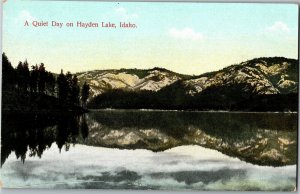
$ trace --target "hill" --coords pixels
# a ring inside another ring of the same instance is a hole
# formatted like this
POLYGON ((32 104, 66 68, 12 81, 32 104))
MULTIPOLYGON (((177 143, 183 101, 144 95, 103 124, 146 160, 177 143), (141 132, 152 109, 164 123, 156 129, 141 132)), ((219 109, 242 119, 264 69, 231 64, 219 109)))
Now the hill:
POLYGON ((92 94, 89 103, 89 108, 142 108, 165 109, 174 109, 221 110, 270 111, 297 111, 298 103, 298 60, 281 57, 272 57, 270 58, 259 58, 246 61, 239 64, 232 65, 218 71, 206 73, 201 75, 195 76, 182 75, 162 68, 157 68, 146 70, 130 69, 91 71, 77 74, 80 83, 86 81, 90 84, 92 94))

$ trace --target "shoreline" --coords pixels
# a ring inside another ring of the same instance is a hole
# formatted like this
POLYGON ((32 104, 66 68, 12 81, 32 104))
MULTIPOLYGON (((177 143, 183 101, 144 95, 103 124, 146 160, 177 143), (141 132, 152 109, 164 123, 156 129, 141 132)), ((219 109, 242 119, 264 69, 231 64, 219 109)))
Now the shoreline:
POLYGON ((158 109, 127 109, 109 108, 106 108, 102 109, 84 109, 79 111, 77 110, 5 110, 1 109, 1 115, 10 114, 32 115, 37 115, 35 114, 42 115, 75 115, 73 114, 79 115, 91 112, 111 111, 130 112, 176 112, 195 113, 218 113, 239 114, 247 114, 251 113, 260 114, 264 113, 273 114, 298 114, 298 112, 292 111, 287 112, 275 111, 235 111, 215 110, 188 110, 158 109))
POLYGON ((89 110, 79 110, 81 111, 75 110, 2 110, 1 113, 1 115, 10 114, 14 114, 31 115, 52 115, 56 116, 63 115, 79 115, 84 114, 89 112, 89 110))
POLYGON ((180 110, 156 109, 120 109, 110 108, 106 108, 104 109, 87 109, 91 112, 108 111, 130 111, 153 112, 197 112, 202 113, 200 112, 207 113, 262 113, 279 114, 298 114, 298 112, 293 111, 289 112, 273 111, 260 111, 262 112, 256 111, 233 111, 215 110, 206 110, 208 111, 200 110, 180 110))

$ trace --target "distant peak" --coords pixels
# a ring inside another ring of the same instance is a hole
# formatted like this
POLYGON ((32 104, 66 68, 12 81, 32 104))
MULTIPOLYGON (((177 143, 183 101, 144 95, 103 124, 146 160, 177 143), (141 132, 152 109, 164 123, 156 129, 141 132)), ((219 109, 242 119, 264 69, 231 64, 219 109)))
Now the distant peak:
POLYGON ((264 57, 256 58, 246 61, 246 63, 262 63, 275 64, 279 64, 285 62, 287 62, 292 63, 297 61, 298 60, 294 59, 282 57, 274 56, 276 57, 264 57))

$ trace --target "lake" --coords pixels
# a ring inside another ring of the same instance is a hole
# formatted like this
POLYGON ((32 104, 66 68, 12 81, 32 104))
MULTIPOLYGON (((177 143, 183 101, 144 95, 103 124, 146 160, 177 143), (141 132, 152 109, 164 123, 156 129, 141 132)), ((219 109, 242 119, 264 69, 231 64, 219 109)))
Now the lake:
POLYGON ((22 115, 2 114, 1 165, 1 180, 5 188, 76 188, 107 189, 148 189, 171 190, 260 190, 293 191, 296 187, 297 141, 297 114, 291 113, 255 113, 209 112, 159 111, 124 110, 98 110, 79 116, 22 115))

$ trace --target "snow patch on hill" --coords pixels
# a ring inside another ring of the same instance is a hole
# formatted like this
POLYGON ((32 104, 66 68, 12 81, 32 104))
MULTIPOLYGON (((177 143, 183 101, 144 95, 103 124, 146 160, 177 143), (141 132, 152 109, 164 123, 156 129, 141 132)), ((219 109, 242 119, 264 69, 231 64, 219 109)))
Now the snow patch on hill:
POLYGON ((136 90, 140 90, 157 91, 175 82, 182 78, 171 72, 167 72, 156 70, 149 70, 148 75, 143 78, 140 78, 136 75, 123 72, 112 71, 108 71, 110 70, 102 72, 89 72, 79 73, 78 78, 80 83, 86 82, 90 85, 91 91, 90 89, 91 97, 94 97, 110 89, 115 89, 136 90))

